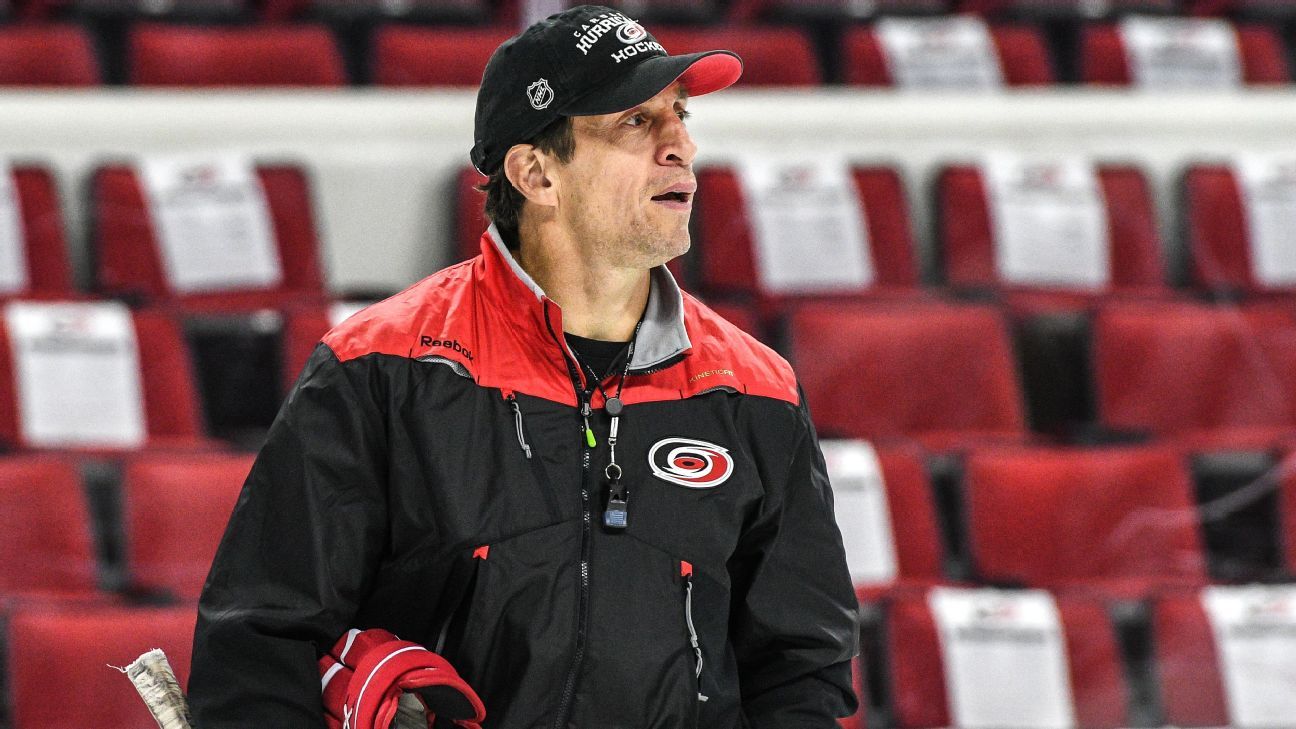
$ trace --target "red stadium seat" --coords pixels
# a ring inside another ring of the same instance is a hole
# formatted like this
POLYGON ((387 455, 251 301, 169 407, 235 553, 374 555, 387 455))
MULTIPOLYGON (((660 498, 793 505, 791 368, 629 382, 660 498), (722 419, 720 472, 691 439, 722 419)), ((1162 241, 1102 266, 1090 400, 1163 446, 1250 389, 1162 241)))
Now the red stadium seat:
POLYGON ((894 446, 876 449, 885 487, 891 520, 897 570, 895 582, 888 584, 856 585, 856 596, 863 602, 871 602, 900 590, 933 585, 942 581, 944 552, 936 514, 931 479, 924 465, 921 452, 915 447, 894 446))
MULTIPOLYGON (((147 447, 207 448, 211 445, 206 438, 187 347, 178 325, 171 316, 156 310, 138 310, 131 313, 139 350, 140 380, 147 447)), ((32 447, 25 439, 22 432, 16 372, 4 322, 0 320, 0 407, 0 443, 19 446, 32 447)))
POLYGON ((81 27, 68 25, 19 25, 0 28, 0 86, 81 87, 97 86, 101 80, 101 74, 89 37, 81 27))
POLYGON ((1224 726, 1230 724, 1222 677, 1212 629, 1197 592, 1176 592, 1157 598, 1153 604, 1152 621, 1155 655, 1156 677, 1167 724, 1177 726, 1224 726))
POLYGON ((980 578, 995 583, 1041 587, 1090 586, 1122 596, 1141 596, 1149 589, 1164 585, 1199 584, 1206 582, 1206 565, 1189 472, 1183 454, 1167 448, 1078 450, 1035 448, 978 451, 967 460, 965 476, 969 539, 972 559, 980 578))
MULTIPOLYGON (((1085 27, 1081 36, 1081 74, 1083 82, 1090 84, 1128 86, 1132 84, 1132 77, 1120 33, 1114 24, 1096 24, 1085 27)), ((1240 24, 1236 26, 1243 83, 1249 85, 1287 84, 1291 81, 1282 41, 1276 30, 1265 26, 1240 24)))
POLYGON ((92 523, 79 469, 71 459, 48 456, 12 456, 0 459, 0 554, 5 554, 5 568, 0 571, 0 598, 94 598, 97 588, 98 570, 93 539, 92 523))
POLYGON ((860 3, 849 0, 732 0, 729 5, 728 18, 731 22, 745 23, 770 20, 828 19, 842 21, 856 20, 863 16, 890 14, 934 14, 948 11, 949 0, 877 0, 867 3, 860 3))
POLYGON ((122 484, 127 542, 127 558, 133 585, 152 591, 161 590, 183 599, 198 599, 228 520, 253 461, 251 454, 212 454, 191 455, 155 454, 132 457, 125 465, 122 484))
POLYGON ((1195 286, 1211 291, 1257 296, 1276 293, 1288 296, 1296 292, 1296 286, 1273 286, 1257 279, 1252 267, 1253 247, 1244 194, 1237 174, 1230 165, 1203 164, 1188 167, 1183 178, 1183 203, 1187 224, 1185 240, 1188 251, 1190 278, 1195 286))
POLYGON ((282 273, 282 285, 273 289, 246 289, 178 294, 168 284, 144 192, 136 170, 123 164, 99 168, 91 179, 91 201, 94 218, 93 242, 96 251, 98 283, 105 294, 181 305, 190 310, 219 311, 244 311, 261 308, 275 308, 306 301, 323 301, 325 294, 308 180, 304 170, 295 166, 261 166, 256 170, 264 188, 282 273))
POLYGON ((1179 0, 958 0, 956 7, 963 12, 972 12, 990 16, 1020 16, 1086 18, 1101 17, 1113 14, 1137 12, 1144 13, 1172 13, 1178 10, 1179 0))
MULTIPOLYGON (((909 595, 891 602, 886 636, 895 725, 902 729, 922 729, 952 726, 953 720, 946 682, 946 673, 937 624, 925 597, 909 595)), ((1075 718, 1078 726, 1090 729, 1113 729, 1127 725, 1125 678, 1114 630, 1102 602, 1073 595, 1058 595, 1056 599, 1064 639, 1075 718)))
POLYGON ((353 308, 361 308, 366 304, 359 302, 336 302, 330 305, 299 306, 288 310, 284 319, 281 369, 284 380, 284 393, 291 389, 316 346, 325 334, 349 315, 353 308))
MULTIPOLYGON (((701 290, 715 294, 757 296, 765 308, 777 308, 799 297, 762 290, 751 223, 747 215, 740 176, 732 169, 720 167, 698 169, 697 225, 698 235, 695 246, 699 260, 701 290)), ((839 293, 846 296, 888 295, 897 293, 916 294, 920 281, 915 240, 902 181, 896 170, 886 167, 855 167, 852 172, 866 223, 875 280, 874 287, 839 293)))
POLYGON ((725 302, 707 301, 707 305, 716 313, 731 323, 760 340, 768 344, 763 334, 758 315, 748 306, 733 302, 725 302))
POLYGON ((338 87, 347 83, 341 57, 327 29, 312 26, 284 27, 279 26, 221 27, 169 26, 145 24, 132 29, 127 44, 130 83, 140 86, 222 87, 243 86, 338 87))
POLYGON ((0 292, 0 298, 16 297, 33 298, 70 298, 75 294, 57 188, 52 174, 42 166, 22 165, 11 168, 18 201, 27 268, 28 286, 23 291, 0 292))
POLYGON ((139 729, 156 723, 127 678, 110 667, 128 665, 141 654, 156 647, 164 650, 182 688, 188 681, 192 638, 197 611, 193 605, 173 608, 39 611, 33 609, 16 611, 9 616, 7 627, 7 668, 11 710, 10 719, 14 729, 37 729, 45 727, 94 727, 98 729, 139 729), (51 682, 52 677, 58 677, 57 684, 77 687, 67 695, 51 682))
MULTIPOLYGON (((1056 81, 1042 34, 1036 29, 1028 26, 992 25, 989 32, 998 57, 1004 83, 1008 86, 1035 86, 1052 84, 1056 81)), ((843 39, 844 79, 850 85, 894 87, 895 82, 889 70, 882 43, 872 26, 850 28, 843 39)))
POLYGON ((479 85, 487 62, 495 49, 516 32, 507 28, 459 28, 388 25, 377 29, 373 39, 373 80, 376 85, 391 87, 450 86, 475 87, 479 85))
POLYGON ((744 71, 736 86, 814 86, 822 83, 823 79, 818 60, 808 37, 796 28, 755 27, 722 27, 718 29, 692 29, 680 27, 649 29, 659 42, 673 55, 704 51, 718 48, 732 50, 743 59, 744 71))
POLYGON ((940 173, 937 183, 938 226, 947 281, 954 289, 990 291, 1008 295, 1015 303, 1053 308, 1080 307, 1115 294, 1160 297, 1171 293, 1165 282, 1165 267, 1150 186, 1142 172, 1133 166, 1099 165, 1097 173, 1108 223, 1109 255, 1109 285, 1100 291, 1084 291, 1058 287, 1040 287, 1016 285, 1002 280, 997 270, 991 206, 983 173, 975 166, 949 166, 940 173))
POLYGON ((937 450, 988 441, 1020 442, 1027 437, 1022 394, 1017 374, 1007 326, 1001 313, 989 307, 919 304, 899 306, 814 303, 795 308, 790 318, 791 353, 816 422, 823 437, 853 437, 879 441, 916 439, 937 450))
POLYGON ((1290 313, 1280 309, 1264 307, 1225 308, 1191 304, 1126 304, 1106 306, 1099 311, 1093 323, 1092 350, 1095 402, 1100 425, 1113 430, 1177 438, 1197 448, 1240 447, 1266 448, 1288 437, 1296 422, 1296 331, 1290 313))
POLYGON ((1281 464, 1281 478, 1279 482, 1278 502, 1280 531, 1279 536, 1279 545, 1283 562, 1288 574, 1296 575, 1296 452, 1289 451, 1281 464))

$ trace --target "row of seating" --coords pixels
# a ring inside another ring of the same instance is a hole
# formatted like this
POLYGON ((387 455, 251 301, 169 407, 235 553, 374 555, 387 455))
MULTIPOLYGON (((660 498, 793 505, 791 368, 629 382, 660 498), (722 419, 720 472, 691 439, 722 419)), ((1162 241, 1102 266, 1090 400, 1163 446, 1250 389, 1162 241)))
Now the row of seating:
MULTIPOLYGON (((947 676, 953 673, 932 588, 997 584, 1001 592, 976 594, 977 617, 999 631, 1010 630, 1012 597, 1024 588, 1052 590, 1068 663, 1077 726, 1131 726, 1131 712, 1150 708, 1127 706, 1127 678, 1139 668, 1124 666, 1128 627, 1141 622, 1128 606, 1149 605, 1154 675, 1166 721, 1178 726, 1252 725, 1231 714, 1219 677, 1223 671, 1201 591, 1210 592, 1202 524, 1213 505, 1195 503, 1184 453, 1165 447, 1106 449, 983 449, 968 455, 962 477, 969 547, 976 565, 975 581, 952 581, 942 566, 942 535, 934 517, 936 494, 919 451, 909 448, 876 448, 876 483, 860 484, 859 470, 845 466, 840 455, 868 444, 824 442, 848 553, 861 535, 876 541, 875 524, 852 520, 866 512, 853 508, 869 487, 883 490, 887 540, 897 562, 890 582, 861 581, 858 593, 868 616, 859 688, 864 703, 887 711, 895 727, 947 727, 958 709, 947 693, 947 676)), ((0 458, 0 547, 16 568, 0 575, 0 602, 8 606, 6 642, 14 727, 78 726, 66 712, 86 708, 84 701, 30 703, 49 682, 32 680, 33 659, 74 671, 95 654, 95 665, 123 665, 148 648, 165 647, 184 679, 195 597, 252 457, 245 455, 155 453, 128 458, 122 470, 120 514, 132 597, 180 599, 179 608, 141 609, 132 600, 97 592, 92 523, 75 463, 64 456, 0 458), (90 626, 119 628, 95 636, 90 626)), ((1296 571, 1296 552, 1286 536, 1296 521, 1296 482, 1287 459, 1277 470, 1269 490, 1282 512, 1273 538, 1281 543, 1282 574, 1296 571)), ((1280 591, 1249 598, 1281 628, 1296 619, 1289 593, 1280 591)), ((101 727, 117 727, 115 711, 131 712, 131 702, 112 700, 94 706, 101 727)), ((999 682, 1015 673, 1011 665, 997 667, 999 682)), ((863 713, 845 726, 863 727, 863 713)), ((99 524, 98 533, 112 533, 116 527, 99 524)))
MULTIPOLYGON (((960 89, 1049 86, 1066 80, 1101 86, 1172 86, 1181 88, 1287 84, 1293 80, 1283 34, 1274 26, 1248 22, 1200 21, 1225 25, 1204 29, 1177 29, 1177 44, 1185 37, 1222 35, 1226 44, 1236 44, 1236 51, 1205 58, 1205 63, 1222 65, 1216 72, 1152 77, 1134 67, 1120 24, 1088 23, 1080 34, 1077 63, 1053 50, 1040 28, 1018 23, 993 23, 984 32, 987 43, 968 45, 951 39, 982 22, 969 18, 895 21, 846 27, 831 58, 823 57, 811 35, 798 28, 773 26, 671 27, 653 28, 654 35, 674 54, 724 47, 744 57, 745 73, 739 84, 752 87, 804 87, 833 82, 872 88, 960 89), (905 36, 911 46, 901 50, 882 29, 917 21, 927 25, 905 36), (987 67, 986 79, 972 87, 966 81, 969 57, 974 67, 987 67), (925 60, 921 73, 904 73, 897 68, 925 60), (1056 69, 1078 67, 1075 78, 1056 69)), ((363 81, 384 87, 476 87, 491 52, 515 31, 510 26, 456 27, 381 25, 362 41, 368 50, 349 67, 334 34, 322 25, 205 26, 144 23, 130 29, 121 48, 111 41, 99 45, 114 59, 121 53, 127 71, 120 77, 106 75, 91 35, 83 26, 66 24, 0 26, 0 86, 88 87, 110 81, 139 86, 182 87, 263 86, 332 88, 363 81)), ((1194 54, 1190 45, 1171 49, 1194 54)))
MULTIPOLYGON (((106 671, 105 666, 123 666, 148 649, 162 648, 183 686, 188 680, 196 607, 188 603, 172 607, 16 607, 5 612, 9 724, 16 729, 93 726, 102 729, 137 729, 152 721, 126 678, 106 671), (60 676, 64 685, 77 685, 76 700, 59 700, 51 692, 49 676, 60 676)), ((1221 645, 1205 607, 1206 593, 1168 593, 1151 602, 1152 658, 1143 669, 1155 692, 1141 705, 1131 700, 1131 677, 1106 603, 1087 596, 1061 595, 1051 598, 1057 614, 1056 631, 1037 631, 1058 641, 1075 726, 1106 729, 1132 725, 1131 717, 1161 717, 1165 724, 1182 727, 1232 726, 1259 727, 1239 716, 1228 700, 1240 690, 1229 682, 1226 647, 1221 645)), ((951 726, 957 710, 969 697, 952 695, 950 677, 965 680, 966 668, 951 663, 941 644, 941 626, 929 595, 920 594, 896 598, 886 608, 884 655, 874 662, 884 675, 874 677, 863 665, 871 656, 856 660, 857 689, 864 710, 841 724, 844 729, 891 726, 907 729, 951 726), (881 696, 870 696, 870 682, 888 687, 881 696)), ((976 681, 970 688, 981 693, 982 712, 1021 708, 1021 697, 976 681)), ((1015 660, 1011 653, 994 666, 997 686, 1012 688, 1040 662, 1015 660)), ((1273 631, 1290 630, 1290 587, 1268 599, 1279 616, 1273 631)), ((978 592, 970 596, 993 610, 1014 606, 1015 594, 978 592)), ((1274 671, 1280 683, 1290 666, 1273 654, 1256 656, 1254 669, 1274 671)), ((1279 703, 1291 695, 1280 690, 1274 694, 1279 703)), ((1263 593, 1253 601, 1263 603, 1263 593)))
MULTIPOLYGON (((1173 438, 1201 449, 1267 449, 1291 440, 1296 423, 1296 312, 1288 305, 1214 306, 1195 304, 1113 302, 1066 328, 1029 321, 1014 325, 1001 308, 978 304, 818 302, 792 308, 781 340, 766 337, 794 363, 819 430, 826 435, 893 442, 918 441, 939 452, 988 443, 1140 441, 1155 437, 1173 438)), ((191 322, 183 329, 183 316, 155 308, 130 311, 112 302, 24 302, 10 303, 0 333, 0 445, 10 448, 76 447, 130 449, 154 445, 200 445, 215 435, 252 445, 274 417, 279 402, 321 335, 360 305, 305 305, 234 321, 227 329, 191 322), (119 370, 116 389, 99 391, 117 409, 100 424, 112 432, 100 433, 86 420, 61 415, 62 393, 83 390, 101 339, 113 349, 111 365, 119 370), (78 334, 83 322, 106 317, 122 330, 107 337, 78 334), (63 359, 58 369, 41 359, 56 339, 63 359)), ((728 303, 716 309, 758 336, 763 332, 752 311, 728 303)))
MULTIPOLYGON (((1103 222, 1095 237, 1095 279, 1022 280, 1013 276, 1003 238, 1009 227, 997 214, 985 167, 954 164, 943 169, 934 186, 940 273, 926 274, 903 180, 893 167, 859 166, 852 168, 843 194, 866 226, 854 249, 826 251, 822 257, 800 257, 828 269, 841 264, 831 256, 855 255, 873 274, 867 280, 817 282, 811 269, 804 280, 787 280, 787 271, 771 271, 767 259, 778 252, 778 241, 762 244, 741 174, 732 167, 711 165, 700 168, 693 251, 673 265, 687 287, 713 299, 737 298, 754 302, 762 314, 776 313, 799 300, 931 296, 942 292, 959 296, 998 296, 1020 310, 1077 310, 1111 297, 1171 299, 1211 293, 1256 298, 1296 293, 1296 269, 1282 261, 1281 242, 1265 244, 1252 224, 1261 205, 1253 203, 1236 168, 1223 164, 1190 165, 1182 179, 1185 233, 1182 250, 1164 240, 1149 183, 1139 169, 1125 165, 1098 164, 1093 207, 1103 222), (1262 265, 1276 247, 1278 260, 1267 269, 1262 265)), ((235 283, 180 287, 166 263, 166 252, 137 166, 114 164, 101 167, 90 178, 91 244, 96 292, 138 303, 177 304, 190 311, 241 311, 323 301, 326 297, 307 170, 293 165, 262 165, 255 172, 270 219, 271 244, 281 275, 274 284, 235 283)), ((52 172, 38 165, 18 164, 11 169, 25 271, 23 284, 0 286, 0 297, 70 298, 81 295, 73 285, 65 228, 52 172)), ((455 250, 463 259, 477 254, 484 221, 481 195, 473 188, 484 178, 465 168, 457 179, 455 250)), ((1038 235, 1027 242, 1037 258, 1072 257, 1083 242, 1038 235)), ((1041 175, 1053 169, 1043 162, 1041 175)), ((792 241, 802 251, 805 240, 792 241)))
MULTIPOLYGON (((954 12, 980 13, 991 17, 1006 16, 1091 18, 1126 12, 1179 13, 1196 16, 1232 15, 1291 18, 1296 12, 1285 0, 1064 0, 876 0, 867 4, 842 0, 607 0, 603 3, 645 21, 689 23, 772 21, 847 21, 887 14, 934 14, 954 12)), ((4 0, 5 12, 15 18, 34 19, 80 14, 93 16, 116 15, 280 20, 304 17, 405 17, 444 22, 496 23, 516 25, 531 12, 527 0, 406 0, 397 3, 372 0, 157 0, 4 0)))
MULTIPOLYGON (((1199 587, 1211 580, 1272 579, 1296 576, 1296 489, 1296 459, 1265 461, 1262 473, 1236 469, 1232 490, 1220 495, 1187 449, 1164 444, 1128 447, 984 446, 969 450, 952 469, 941 472, 930 455, 918 447, 825 439, 823 446, 852 573, 864 601, 875 601, 904 589, 947 582, 1099 592, 1110 597, 1138 599, 1165 587, 1199 587), (1250 552, 1225 540, 1231 534, 1249 532, 1250 552), (1219 511, 1222 500, 1246 518, 1219 511), (1238 500, 1247 498, 1259 506, 1247 513, 1238 500)), ((83 457, 71 452, 0 457, 0 543, 10 565, 0 577, 0 598, 94 600, 110 594, 186 600, 197 596, 253 458, 251 454, 155 448, 109 461, 125 465, 85 477, 79 464, 83 457)))

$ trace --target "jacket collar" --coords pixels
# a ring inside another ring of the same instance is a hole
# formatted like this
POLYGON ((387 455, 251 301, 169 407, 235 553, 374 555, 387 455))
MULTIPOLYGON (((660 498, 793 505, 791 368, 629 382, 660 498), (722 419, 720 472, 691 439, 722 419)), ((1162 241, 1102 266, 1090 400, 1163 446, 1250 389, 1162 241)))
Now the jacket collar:
MULTIPOLYGON (((652 269, 649 295, 630 366, 631 373, 642 373, 664 366, 688 352, 692 347, 685 325, 683 296, 673 276, 664 264, 652 269)), ((558 339, 560 345, 566 349, 566 341, 562 336, 561 309, 520 265, 504 243, 496 227, 492 225, 482 237, 481 244, 485 283, 490 296, 497 298, 506 311, 528 310, 529 323, 548 336, 558 339)))

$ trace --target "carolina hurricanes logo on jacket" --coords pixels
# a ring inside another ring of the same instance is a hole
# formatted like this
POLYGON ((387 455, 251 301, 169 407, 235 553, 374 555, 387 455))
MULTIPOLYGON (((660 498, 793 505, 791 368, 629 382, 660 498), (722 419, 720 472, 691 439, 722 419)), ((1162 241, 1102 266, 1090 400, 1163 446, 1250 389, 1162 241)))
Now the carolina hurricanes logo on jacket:
POLYGON ((648 462, 655 476, 674 484, 695 489, 704 489, 716 487, 728 479, 733 471, 733 461, 727 449, 712 443, 691 439, 675 437, 660 440, 648 451, 648 462))

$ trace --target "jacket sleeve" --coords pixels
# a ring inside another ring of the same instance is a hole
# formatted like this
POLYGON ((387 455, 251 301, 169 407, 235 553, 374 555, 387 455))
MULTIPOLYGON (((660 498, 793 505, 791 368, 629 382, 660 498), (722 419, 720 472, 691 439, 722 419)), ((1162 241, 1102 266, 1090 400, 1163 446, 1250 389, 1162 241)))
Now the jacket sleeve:
POLYGON ((797 414, 797 432, 784 437, 795 438, 786 483, 767 484, 763 506, 751 521, 729 566, 735 589, 730 631, 740 676, 744 719, 752 729, 836 729, 836 718, 850 715, 857 709, 849 662, 858 652, 858 606, 846 563, 842 539, 834 517, 832 492, 818 441, 802 395, 797 414))
POLYGON ((330 349, 319 344, 272 426, 238 500, 200 598, 188 692, 196 729, 321 729, 324 725, 316 649, 328 647, 347 629, 369 587, 386 539, 385 425, 361 360, 341 364, 330 349))

